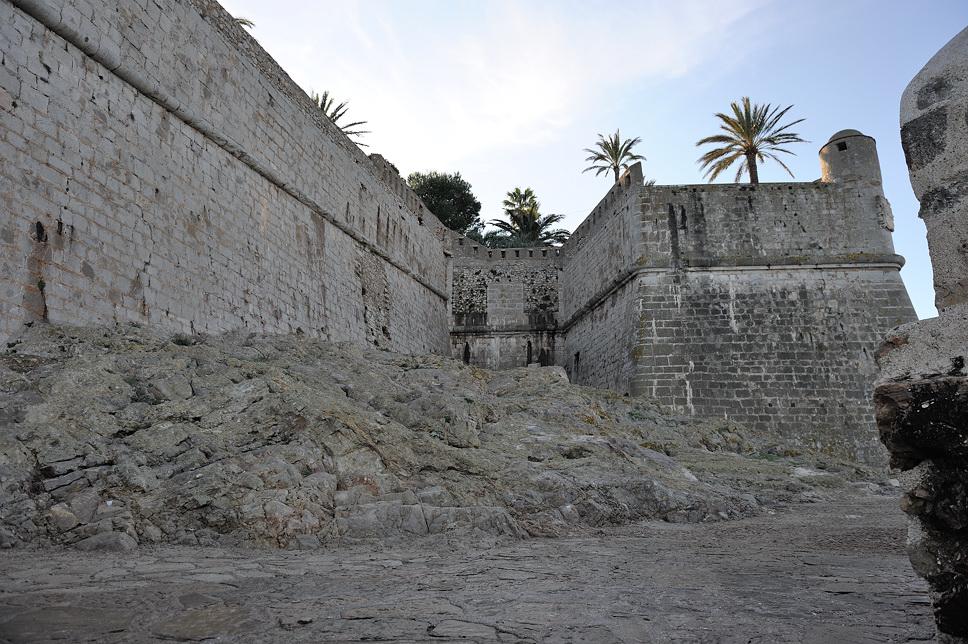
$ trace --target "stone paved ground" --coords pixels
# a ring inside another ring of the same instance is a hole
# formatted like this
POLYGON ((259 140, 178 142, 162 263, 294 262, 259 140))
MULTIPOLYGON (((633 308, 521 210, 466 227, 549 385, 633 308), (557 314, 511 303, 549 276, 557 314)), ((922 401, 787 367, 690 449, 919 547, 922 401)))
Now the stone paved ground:
POLYGON ((391 547, 355 546, 325 551, 233 550, 192 547, 161 547, 128 554, 82 553, 72 550, 10 550, 0 553, 0 641, 168 641, 201 640, 255 642, 371 641, 590 642, 905 642, 930 640, 934 632, 923 582, 914 576, 903 552, 904 524, 894 498, 860 495, 831 504, 800 505, 771 516, 711 524, 646 523, 573 537, 477 544, 424 540, 391 547))

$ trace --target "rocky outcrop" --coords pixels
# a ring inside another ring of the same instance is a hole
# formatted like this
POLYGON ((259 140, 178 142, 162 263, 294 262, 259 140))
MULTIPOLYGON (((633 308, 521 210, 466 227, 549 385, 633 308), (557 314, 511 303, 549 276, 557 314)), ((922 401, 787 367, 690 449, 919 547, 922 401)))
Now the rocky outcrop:
POLYGON ((968 634, 968 421, 968 384, 965 361, 968 356, 968 319, 963 308, 959 307, 938 318, 899 328, 888 337, 882 348, 880 359, 884 375, 874 390, 878 424, 882 440, 891 452, 892 466, 905 470, 901 479, 905 489, 900 506, 911 519, 908 548, 911 561, 916 571, 931 583, 936 616, 941 641, 962 642, 968 634))
POLYGON ((952 306, 968 304, 968 28, 956 36, 932 58, 906 88, 901 101, 901 136, 913 188, 921 204, 920 216, 925 222, 934 275, 937 307, 942 311, 952 306))
POLYGON ((490 372, 435 356, 414 357, 290 336, 158 337, 138 328, 85 329, 37 325, 0 355, 0 545, 74 544, 83 549, 127 550, 145 543, 247 545, 304 548, 356 540, 430 535, 554 535, 577 529, 654 518, 677 522, 713 521, 751 515, 778 503, 820 500, 851 485, 877 490, 880 484, 858 481, 870 472, 851 464, 795 452, 777 436, 752 436, 734 424, 671 418, 647 401, 570 385, 559 367, 490 372))
POLYGON ((881 377, 875 389, 877 420, 882 440, 891 452, 891 465, 905 470, 902 509, 910 516, 909 553, 914 569, 931 584, 939 637, 941 642, 968 642, 968 378, 965 362, 968 357, 968 29, 964 30, 935 55, 908 86, 901 103, 901 135, 914 189, 921 203, 920 214, 926 225, 932 262, 939 318, 897 328, 885 341, 880 352, 881 377))

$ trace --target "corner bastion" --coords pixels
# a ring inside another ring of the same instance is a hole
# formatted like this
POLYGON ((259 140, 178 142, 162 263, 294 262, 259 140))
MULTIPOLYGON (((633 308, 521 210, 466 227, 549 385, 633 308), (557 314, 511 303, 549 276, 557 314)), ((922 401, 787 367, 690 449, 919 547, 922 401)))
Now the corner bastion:
POLYGON ((6 340, 34 320, 81 324, 137 322, 177 331, 214 332, 243 328, 263 332, 295 332, 414 353, 447 352, 447 269, 437 221, 382 158, 369 159, 318 111, 307 96, 218 3, 210 0, 108 1, 0 0, 0 207, 0 340, 6 340))
POLYGON ((751 185, 645 186, 639 165, 630 169, 555 254, 522 258, 481 250, 454 253, 451 331, 453 354, 487 366, 522 366, 535 359, 534 346, 547 347, 554 363, 565 367, 574 382, 653 398, 683 414, 733 419, 753 427, 777 429, 807 446, 874 462, 885 460, 872 421, 872 386, 877 374, 875 354, 882 336, 892 327, 917 319, 899 273, 904 260, 893 251, 893 214, 883 193, 875 141, 853 129, 836 133, 820 151, 821 181, 751 185), (552 304, 548 316, 534 316, 538 293, 552 304), (524 324, 537 318, 542 328, 524 324))

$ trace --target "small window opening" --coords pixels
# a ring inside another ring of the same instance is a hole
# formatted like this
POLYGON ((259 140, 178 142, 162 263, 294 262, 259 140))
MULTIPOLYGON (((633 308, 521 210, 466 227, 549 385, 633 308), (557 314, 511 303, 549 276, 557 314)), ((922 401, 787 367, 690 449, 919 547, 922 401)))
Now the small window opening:
POLYGON ((838 141, 837 146, 838 151, 846 151, 847 149, 847 143, 843 142, 839 142, 838 141))

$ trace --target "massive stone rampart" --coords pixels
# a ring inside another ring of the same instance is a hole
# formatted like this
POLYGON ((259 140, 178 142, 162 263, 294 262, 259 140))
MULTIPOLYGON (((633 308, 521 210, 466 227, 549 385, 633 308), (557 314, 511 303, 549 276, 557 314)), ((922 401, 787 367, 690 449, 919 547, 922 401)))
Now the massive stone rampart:
POLYGON ((0 339, 18 333, 26 321, 47 320, 79 324, 131 320, 177 330, 214 332, 237 328, 276 332, 294 331, 410 352, 446 352, 447 269, 437 221, 381 158, 369 159, 318 111, 306 95, 217 3, 209 0, 107 1, 0 0, 0 120, 0 206, 5 214, 0 224, 0 339))
POLYGON ((822 182, 757 186, 645 186, 638 165, 625 174, 561 249, 487 250, 443 234, 439 223, 384 158, 367 157, 328 120, 244 30, 213 0, 107 1, 0 0, 0 208, 0 341, 38 320, 88 325, 127 320, 172 330, 212 332, 241 328, 272 332, 298 332, 408 352, 447 352, 479 365, 507 367, 533 362, 562 364, 577 383, 651 395, 682 413, 731 417, 757 427, 776 427, 811 444, 865 457, 870 444, 869 409, 875 339, 896 324, 914 319, 891 244, 891 210, 883 195, 873 140, 855 131, 838 132, 821 151, 822 182))
POLYGON ((572 381, 628 392, 634 369, 630 348, 638 330, 638 300, 636 296, 634 279, 642 260, 642 229, 639 204, 643 180, 641 164, 634 164, 608 192, 563 247, 562 295, 564 350, 559 353, 572 381))
POLYGON ((871 421, 872 386, 877 374, 874 356, 881 335, 895 325, 917 319, 898 272, 903 260, 893 253, 889 207, 879 187, 852 181, 845 183, 762 184, 758 186, 679 186, 644 188, 642 197, 643 249, 637 283, 639 301, 638 336, 631 350, 636 362, 630 392, 651 394, 684 413, 734 418, 757 428, 773 427, 806 443, 871 460, 883 459, 871 421))
MULTIPOLYGON (((881 337, 892 327, 917 319, 898 272, 904 260, 893 251, 891 207, 883 195, 874 140, 850 129, 836 134, 820 151, 822 180, 805 184, 644 186, 640 167, 634 165, 610 191, 548 265, 559 268, 554 357, 574 382, 652 397, 682 414, 732 418, 759 429, 777 429, 805 447, 824 449, 872 461, 884 460, 872 425, 872 386, 877 374, 874 356, 881 337)), ((472 362, 496 366, 525 365, 525 351, 509 340, 508 330, 481 318, 475 327, 452 327, 454 355, 467 344, 472 362)), ((460 277, 470 268, 475 275, 499 274, 503 258, 454 255, 454 301, 463 301, 468 284, 460 277)), ((498 287, 484 281, 476 286, 489 297, 498 287)), ((525 274, 503 279, 521 290, 525 274)), ((527 336, 528 328, 516 328, 519 337, 527 336)), ((518 302, 520 320, 528 319, 518 302)))

